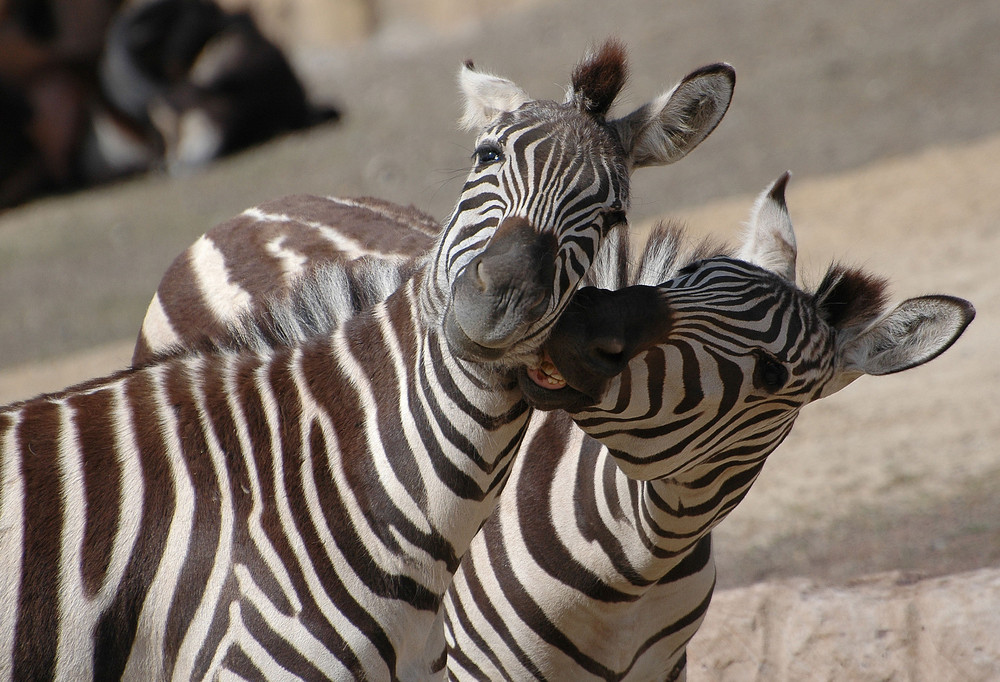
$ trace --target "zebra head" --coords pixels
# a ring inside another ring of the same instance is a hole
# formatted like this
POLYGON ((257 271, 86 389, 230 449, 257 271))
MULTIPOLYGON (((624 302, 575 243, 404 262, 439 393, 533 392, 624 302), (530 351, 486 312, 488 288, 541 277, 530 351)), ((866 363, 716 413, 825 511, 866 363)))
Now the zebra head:
POLYGON ((435 276, 441 296, 448 296, 444 322, 445 335, 454 354, 469 360, 516 362, 537 351, 589 268, 603 237, 614 227, 624 223, 629 201, 629 174, 634 168, 676 162, 701 142, 718 125, 731 100, 735 73, 727 64, 716 64, 691 73, 671 90, 620 119, 607 116, 627 77, 623 45, 611 40, 576 67, 565 102, 533 100, 511 81, 477 71, 467 62, 459 77, 465 100, 464 126, 479 130, 473 157, 474 165, 436 255, 435 276))
MULTIPOLYGON (((941 354, 961 335, 976 313, 970 302, 940 294, 909 299, 888 311, 885 281, 860 270, 833 265, 814 293, 795 286, 795 238, 784 200, 787 173, 759 197, 738 257, 718 256, 697 260, 656 286, 633 286, 616 292, 587 287, 580 290, 546 345, 554 363, 573 386, 590 381, 593 391, 604 390, 596 405, 576 408, 571 390, 565 400, 579 427, 608 447, 621 469, 631 478, 647 480, 671 476, 698 462, 741 456, 748 462, 761 462, 787 434, 803 405, 836 392, 863 374, 882 375, 914 368, 941 354)), ((532 389, 523 381, 528 402, 539 395, 542 407, 557 407, 559 391, 532 389)), ((672 241, 667 234, 653 234, 650 248, 661 249, 672 241)), ((639 274, 639 283, 657 281, 654 267, 639 274)))

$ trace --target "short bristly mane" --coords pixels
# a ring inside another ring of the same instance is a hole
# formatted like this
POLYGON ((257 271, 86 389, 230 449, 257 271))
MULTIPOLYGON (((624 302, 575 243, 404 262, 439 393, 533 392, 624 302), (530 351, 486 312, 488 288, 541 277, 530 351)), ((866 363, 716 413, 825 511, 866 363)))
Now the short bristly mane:
MULTIPOLYGON (((673 278, 684 268, 703 259, 719 256, 736 258, 737 248, 709 238, 693 244, 688 240, 684 226, 675 220, 660 221, 651 229, 642 252, 637 258, 632 255, 632 246, 628 229, 613 230, 607 237, 585 281, 585 285, 614 290, 634 285, 656 286, 673 278)), ((882 315, 888 305, 889 293, 888 282, 884 279, 836 262, 830 265, 819 284, 811 294, 820 313, 828 324, 844 327, 865 327, 882 315)))
POLYGON ((830 267, 814 294, 817 308, 828 324, 844 328, 864 327, 873 322, 883 314, 889 302, 889 289, 887 280, 870 274, 860 269, 847 267, 834 262, 830 267))
POLYGON ((385 300, 411 277, 419 266, 420 260, 392 262, 376 258, 363 257, 353 261, 325 263, 309 271, 291 283, 288 288, 266 298, 262 310, 246 310, 234 319, 218 334, 203 337, 193 344, 172 346, 156 354, 154 362, 177 356, 184 356, 195 353, 232 352, 246 351, 264 353, 281 347, 299 344, 315 338, 328 336, 347 320, 385 300))
MULTIPOLYGON (((297 279, 282 295, 270 298, 259 317, 249 313, 239 317, 220 335, 205 339, 195 348, 176 348, 160 356, 183 355, 196 351, 225 351, 245 349, 261 352, 330 334, 346 320, 385 299, 412 275, 418 261, 392 263, 377 259, 363 258, 349 263, 328 263, 297 279)), ((735 257, 736 248, 709 238, 696 242, 690 241, 681 222, 671 220, 658 222, 651 230, 640 256, 634 257, 629 229, 615 229, 608 234, 583 284, 615 291, 633 285, 656 286, 673 278, 684 268, 703 259, 719 256, 735 257)), ((819 310, 830 325, 864 326, 881 316, 888 302, 888 286, 885 280, 834 262, 812 295, 819 310)))
POLYGON ((628 229, 613 230, 606 238, 585 281, 586 285, 612 290, 634 285, 656 286, 674 277, 678 271, 694 262, 713 256, 732 256, 734 249, 709 238, 697 243, 689 243, 683 225, 675 220, 660 221, 651 229, 642 252, 636 259, 631 252, 632 246, 628 229))
POLYGON ((579 109, 599 118, 605 116, 624 87, 628 78, 627 51, 623 43, 615 39, 609 39, 600 48, 577 65, 573 72, 571 82, 572 86, 571 99, 579 109))

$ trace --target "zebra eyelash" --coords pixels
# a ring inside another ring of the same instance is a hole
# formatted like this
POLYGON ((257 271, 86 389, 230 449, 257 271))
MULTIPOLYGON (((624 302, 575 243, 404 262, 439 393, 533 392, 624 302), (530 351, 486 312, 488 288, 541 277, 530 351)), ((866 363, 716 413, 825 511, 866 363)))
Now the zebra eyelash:
POLYGON ((471 157, 477 168, 483 168, 503 161, 505 157, 502 149, 496 143, 488 142, 479 145, 474 152, 471 157))

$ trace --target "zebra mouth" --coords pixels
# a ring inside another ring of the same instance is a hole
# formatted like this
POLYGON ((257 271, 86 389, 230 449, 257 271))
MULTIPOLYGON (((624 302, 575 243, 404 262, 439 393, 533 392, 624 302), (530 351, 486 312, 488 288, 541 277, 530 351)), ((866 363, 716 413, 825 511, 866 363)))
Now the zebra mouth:
POLYGON ((526 368, 527 376, 537 385, 546 390, 557 390, 566 387, 567 383, 547 352, 543 350, 543 356, 541 362, 538 367, 530 368, 526 368))
POLYGON ((573 411, 585 408, 596 403, 595 398, 569 384, 550 357, 547 351, 542 350, 542 356, 536 367, 521 366, 518 371, 518 384, 527 403, 534 408, 544 411, 559 409, 573 411))

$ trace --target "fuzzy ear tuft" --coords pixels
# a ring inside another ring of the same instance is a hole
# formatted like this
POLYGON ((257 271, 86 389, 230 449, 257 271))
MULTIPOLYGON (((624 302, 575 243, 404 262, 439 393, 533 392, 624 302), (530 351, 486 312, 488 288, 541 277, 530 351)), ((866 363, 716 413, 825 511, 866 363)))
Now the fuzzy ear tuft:
POLYGON ((509 80, 486 73, 476 71, 471 60, 467 60, 459 73, 459 85, 464 98, 464 113, 459 125, 466 130, 478 130, 487 126, 503 113, 515 110, 530 98, 523 90, 509 80))
POLYGON ((815 292, 815 303, 818 311, 825 321, 833 327, 844 330, 866 326, 884 312, 888 299, 888 284, 886 280, 858 269, 832 266, 815 292))
POLYGON ((607 41, 594 53, 590 55, 574 69, 571 81, 572 85, 571 100, 583 111, 601 119, 605 116, 628 80, 627 51, 623 43, 613 38, 607 41))

